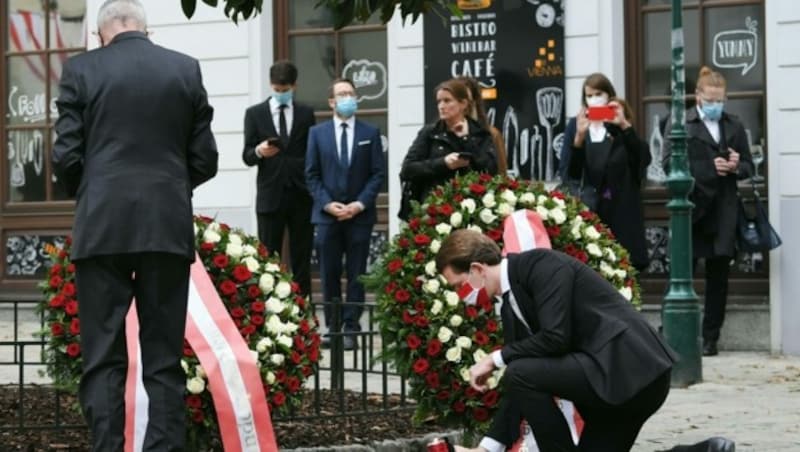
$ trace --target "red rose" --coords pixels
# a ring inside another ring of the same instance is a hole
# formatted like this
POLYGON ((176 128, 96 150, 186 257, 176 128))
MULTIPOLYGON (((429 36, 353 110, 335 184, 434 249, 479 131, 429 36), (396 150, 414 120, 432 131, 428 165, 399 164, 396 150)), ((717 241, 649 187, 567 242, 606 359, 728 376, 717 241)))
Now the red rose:
POLYGON ((313 348, 308 352, 308 357, 311 362, 317 362, 319 358, 319 349, 317 348, 313 348))
POLYGON ((71 263, 66 267, 67 273, 71 274, 76 272, 75 271, 76 269, 75 264, 71 263))
POLYGON ((421 344, 421 339, 413 333, 408 336, 406 340, 408 347, 412 350, 416 350, 421 344))
POLYGON ((185 346, 184 345, 183 354, 186 357, 193 357, 194 355, 194 353, 191 347, 185 346))
POLYGON ((301 371, 304 376, 304 377, 308 377, 313 374, 313 370, 312 367, 308 366, 303 366, 305 367, 302 367, 301 371))
POLYGON ((70 332, 73 336, 77 336, 80 332, 80 321, 78 318, 74 318, 71 320, 70 327, 70 332))
POLYGON ((304 334, 307 334, 310 330, 310 326, 307 320, 306 319, 302 319, 299 323, 299 327, 300 331, 304 334))
POLYGON ((246 314, 245 310, 242 308, 237 306, 230 311, 232 317, 237 318, 241 318, 245 316, 246 314))
POLYGON ((517 180, 508 178, 507 180, 509 188, 516 190, 518 189, 520 184, 519 183, 517 180))
POLYGON ((439 387, 440 383, 439 378, 439 374, 436 372, 431 372, 426 375, 426 382, 430 388, 435 389, 439 387))
POLYGON ((247 290, 248 296, 251 298, 258 298, 261 294, 262 293, 260 289, 257 285, 250 285, 247 290))
POLYGON ((214 264, 217 268, 224 268, 228 266, 229 262, 228 256, 225 254, 218 254, 214 256, 212 260, 214 264))
POLYGON ((476 407, 478 408, 474 408, 472 413, 475 420, 479 422, 483 422, 489 419, 489 413, 487 409, 480 407, 476 407))
POLYGON ((427 359, 423 358, 419 358, 414 362, 413 367, 414 372, 418 374, 423 374, 427 371, 429 367, 429 363, 427 359))
POLYGON ((479 393, 479 392, 470 386, 468 386, 465 391, 465 396, 468 398, 474 398, 481 393, 479 393))
POLYGON ((56 322, 51 325, 51 335, 55 337, 63 335, 64 331, 64 326, 60 323, 56 322))
POLYGON ((290 284, 290 286, 292 293, 296 293, 294 294, 300 293, 300 284, 295 281, 291 281, 290 284))
POLYGON ((490 390, 483 396, 481 400, 484 405, 488 407, 492 407, 496 405, 498 401, 499 395, 496 390, 490 390))
POLYGON ((261 243, 259 243, 258 248, 258 252, 259 256, 263 258, 267 258, 269 255, 269 253, 266 247, 261 243))
POLYGON ((261 315, 255 314, 253 315, 252 315, 250 319, 250 323, 255 326, 260 326, 264 324, 264 317, 261 315))
POLYGON ((481 331, 477 331, 474 336, 474 341, 477 345, 481 346, 485 345, 489 343, 489 339, 488 335, 487 335, 481 331))
MULTIPOLYGON (((414 257, 414 261, 417 263, 422 263, 425 259, 425 255, 422 251, 418 251, 415 255, 414 257)), ((418 281, 420 280, 415 280, 418 281)))
POLYGON ((417 300, 414 305, 414 309, 418 312, 423 312, 425 309, 425 302, 422 300, 417 300))
POLYGON ((391 281, 386 285, 385 290, 384 288, 386 294, 391 294, 397 288, 397 284, 395 281, 391 281))
POLYGON ((474 194, 479 196, 485 194, 486 190, 485 186, 475 183, 473 183, 469 185, 469 190, 474 194))
POLYGON ((409 228, 413 231, 415 231, 419 228, 420 224, 420 222, 419 218, 412 218, 408 223, 409 228))
POLYGON ((235 283, 229 280, 225 280, 220 283, 219 288, 223 295, 228 296, 237 293, 237 287, 235 283))
POLYGON ((286 399, 285 393, 279 392, 273 396, 272 400, 274 405, 277 406, 281 406, 285 403, 286 399))
POLYGON ((402 316, 402 320, 404 324, 410 324, 414 323, 414 318, 410 313, 408 310, 403 310, 402 316))
POLYGON ((426 352, 428 356, 433 357, 434 357, 439 354, 442 348, 442 343, 437 339, 432 339, 428 344, 426 352))
POLYGON ((78 312, 78 305, 77 301, 73 300, 66 303, 65 308, 65 312, 69 315, 73 316, 77 314, 78 312))
POLYGON ((414 240, 415 244, 419 246, 425 246, 431 243, 431 239, 428 235, 424 234, 419 234, 415 235, 414 240))
POLYGON ((65 296, 69 297, 73 297, 76 293, 75 283, 69 282, 64 285, 62 292, 65 296))
POLYGON ((275 374, 276 380, 277 382, 282 383, 285 381, 287 376, 285 371, 283 370, 278 370, 275 374))
MULTIPOLYGON (((305 341, 304 340, 302 336, 296 335, 298 336, 294 336, 293 340, 294 344, 294 348, 299 352, 304 352, 306 347, 305 341)), ((299 354, 297 358, 298 359, 297 363, 299 363, 301 358, 299 354)), ((294 360, 294 355, 292 358, 293 362, 294 360)))
POLYGON ((205 242, 200 245, 200 250, 205 253, 207 253, 213 250, 215 246, 214 243, 205 242))
POLYGON ((255 326, 251 324, 246 326, 240 330, 240 334, 244 337, 248 337, 253 334, 254 334, 256 330, 255 326))
POLYGON ((233 294, 228 297, 230 304, 237 304, 238 302, 238 298, 237 294, 233 294))
POLYGON ((496 321, 492 319, 488 319, 486 322, 486 330, 491 333, 495 333, 498 329, 498 325, 496 321))
POLYGON ((387 268, 390 274, 392 274, 400 270, 403 266, 403 262, 401 259, 397 258, 398 259, 394 259, 387 264, 387 268))
POLYGON ((560 235, 561 231, 559 226, 553 226, 549 227, 546 227, 546 231, 549 237, 557 237, 560 235))
POLYGON ((465 309, 465 313, 466 317, 470 319, 474 319, 477 318, 478 314, 478 310, 473 306, 467 306, 465 309))
POLYGON ((433 226, 437 225, 438 221, 436 218, 431 216, 430 218, 429 216, 426 222, 428 226, 433 226))
POLYGON ((449 399, 450 395, 449 391, 445 390, 441 390, 443 391, 438 392, 436 396, 437 400, 442 401, 449 399))
POLYGON ((458 193, 453 196, 453 200, 458 203, 460 203, 464 198, 462 194, 458 193))
POLYGON ((410 292, 404 289, 399 289, 395 294, 394 299, 399 303, 406 303, 410 298, 411 297, 410 292))
POLYGON ((294 301, 295 299, 295 304, 301 309, 305 309, 305 299, 304 297, 300 295, 296 295, 294 301))
POLYGON ((486 235, 494 241, 499 241, 502 237, 503 233, 502 230, 498 229, 492 229, 488 231, 487 231, 486 235))
POLYGON ((437 206, 433 205, 429 205, 427 209, 427 212, 429 216, 434 217, 437 215, 438 211, 437 206))
POLYGON ((236 280, 240 282, 244 282, 248 280, 253 275, 250 271, 246 266, 242 265, 236 265, 233 270, 233 276, 236 280))
POLYGON ((230 230, 230 226, 226 224, 222 223, 220 223, 220 230, 224 232, 229 232, 230 230))
POLYGON ((71 246, 72 242, 72 240, 71 236, 67 236, 65 239, 65 245, 67 246, 71 246))
POLYGON ((302 356, 295 350, 293 350, 290 355, 290 360, 295 364, 299 364, 302 360, 302 356))
POLYGON ((194 409, 197 409, 201 408, 202 404, 202 400, 200 396, 192 394, 192 395, 187 396, 185 400, 187 406, 194 409))
POLYGON ((466 411, 466 406, 463 401, 458 401, 454 402, 452 406, 453 411, 460 414, 466 411))
POLYGON ((575 257, 579 260, 584 263, 587 263, 588 261, 588 256, 583 250, 577 252, 575 257))
POLYGON ((439 211, 441 214, 449 217, 454 211, 454 208, 449 204, 445 204, 439 207, 439 211))
POLYGON ((66 353, 71 357, 76 357, 81 354, 80 353, 80 345, 77 343, 73 342, 68 345, 66 349, 66 353))
POLYGON ((58 258, 61 260, 65 260, 68 256, 67 252, 65 250, 61 250, 58 254, 58 258))
POLYGON ((54 276, 60 273, 63 269, 62 265, 58 263, 56 263, 50 268, 49 275, 54 276))
POLYGON ((420 315, 415 318, 415 325, 420 328, 427 328, 429 324, 428 320, 424 315, 420 315))
POLYGON ((409 240, 405 237, 401 237, 398 241, 398 246, 401 248, 407 248, 410 244, 409 240))
POLYGON ((252 312, 259 313, 264 312, 265 307, 264 302, 260 301, 256 301, 251 304, 250 308, 252 312))
POLYGON ((203 422, 204 420, 204 415, 202 411, 200 410, 196 410, 192 412, 192 421, 199 424, 203 422))
POLYGON ((234 320, 234 323, 237 328, 241 328, 241 327, 243 324, 243 322, 241 318, 236 318, 232 320, 234 320))
POLYGON ((491 181, 493 177, 493 176, 487 173, 481 173, 479 176, 479 180, 483 183, 487 183, 491 181))
POLYGON ((49 284, 51 288, 55 289, 59 287, 60 287, 63 282, 63 279, 59 276, 57 275, 50 278, 49 284))
POLYGON ((301 383, 298 377, 292 376, 287 379, 286 385, 290 393, 295 393, 300 389, 301 383))
POLYGON ((585 220, 591 220, 595 218, 596 214, 591 211, 587 210, 584 210, 578 213, 585 220))
POLYGON ((58 308, 63 306, 65 301, 65 297, 63 295, 59 294, 54 296, 50 299, 49 306, 52 308, 58 308))

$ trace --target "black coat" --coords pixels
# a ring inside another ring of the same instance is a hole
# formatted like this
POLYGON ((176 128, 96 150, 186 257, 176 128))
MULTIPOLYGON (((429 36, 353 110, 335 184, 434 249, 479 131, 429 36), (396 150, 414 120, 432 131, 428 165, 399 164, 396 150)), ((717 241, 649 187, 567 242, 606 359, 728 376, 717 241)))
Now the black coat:
POLYGON ((497 174, 497 159, 493 139, 491 133, 482 127, 475 121, 468 119, 469 134, 461 138, 448 131, 444 122, 440 120, 423 127, 409 149, 403 162, 400 175, 401 181, 410 181, 414 187, 416 201, 422 201, 435 186, 442 185, 451 179, 457 174, 465 174, 470 171, 486 172, 493 175, 497 174), (444 157, 453 152, 465 152, 472 155, 470 166, 454 170, 449 169, 446 165, 444 157))
POLYGON ((198 61, 190 57, 155 45, 140 31, 119 33, 107 46, 72 57, 64 64, 57 103, 59 115, 55 125, 57 136, 53 151, 54 169, 69 193, 76 195, 72 258, 79 259, 101 255, 144 252, 164 252, 178 254, 193 260, 195 255, 191 197, 192 189, 216 175, 218 160, 216 144, 210 126, 214 109, 208 105, 198 61))
MULTIPOLYGON (((723 113, 720 123, 720 129, 725 138, 719 143, 715 142, 699 115, 696 107, 686 110, 687 152, 691 173, 695 180, 693 189, 689 197, 695 205, 692 214, 693 256, 700 258, 734 256, 738 207, 738 193, 737 180, 750 177, 753 167, 748 141, 743 125, 733 116, 723 113), (723 176, 717 175, 713 159, 718 156, 726 156, 725 150, 730 147, 740 154, 739 173, 723 176)), ((666 173, 670 171, 671 142, 668 135, 672 130, 669 123, 665 134, 663 162, 666 173)))
POLYGON ((305 181, 305 163, 309 128, 315 124, 313 108, 293 102, 293 116, 288 145, 274 156, 267 158, 261 158, 255 154, 255 147, 265 139, 279 136, 272 118, 268 99, 263 102, 250 107, 246 110, 244 120, 244 146, 242 157, 245 164, 249 166, 258 165, 256 202, 256 212, 262 215, 279 209, 283 197, 293 193, 285 193, 290 190, 298 190, 301 196, 310 196, 305 181))
MULTIPOLYGON (((638 137, 633 127, 623 130, 611 124, 606 124, 607 134, 606 140, 600 143, 591 143, 587 132, 583 148, 571 147, 571 154, 569 158, 569 178, 579 180, 583 177, 585 183, 597 188, 598 198, 597 213, 603 223, 609 227, 616 237, 618 242, 630 253, 632 265, 640 269, 646 268, 649 261, 646 243, 641 191, 646 169, 652 159, 648 144, 638 137)), ((572 118, 566 129, 573 129, 572 136, 574 137, 575 119, 572 118)))
POLYGON ((508 364, 516 359, 561 356, 574 352, 596 394, 611 405, 624 403, 669 369, 678 358, 646 320, 614 287, 594 270, 581 262, 560 252, 546 249, 536 249, 519 254, 508 255, 508 273, 511 290, 523 316, 532 331, 529 335, 526 328, 515 316, 513 325, 503 325, 505 340, 501 353, 504 362, 508 364))

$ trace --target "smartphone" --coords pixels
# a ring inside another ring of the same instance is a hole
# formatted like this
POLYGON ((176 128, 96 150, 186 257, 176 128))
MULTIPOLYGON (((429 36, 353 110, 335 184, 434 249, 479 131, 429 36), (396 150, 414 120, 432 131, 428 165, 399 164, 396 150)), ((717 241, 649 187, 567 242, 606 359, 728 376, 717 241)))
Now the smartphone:
POLYGON ((588 107, 587 112, 587 119, 594 121, 608 121, 613 120, 616 116, 616 111, 614 107, 609 105, 605 105, 601 106, 592 106, 588 107))
POLYGON ((279 146, 280 142, 280 138, 278 137, 268 137, 266 140, 269 145, 272 146, 279 146))
POLYGON ((458 154, 459 158, 467 160, 471 160, 473 157, 471 153, 467 152, 459 152, 458 154))

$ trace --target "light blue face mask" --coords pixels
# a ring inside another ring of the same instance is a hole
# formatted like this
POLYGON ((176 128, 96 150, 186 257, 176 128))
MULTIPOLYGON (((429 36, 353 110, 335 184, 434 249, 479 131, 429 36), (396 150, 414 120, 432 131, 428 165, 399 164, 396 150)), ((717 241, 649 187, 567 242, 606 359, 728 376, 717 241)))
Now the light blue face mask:
POLYGON ((349 118, 356 112, 357 108, 357 103, 355 97, 347 97, 337 98, 335 108, 336 112, 343 118, 349 118))
POLYGON ((718 121, 721 117, 723 111, 724 103, 722 102, 703 102, 701 109, 706 117, 710 120, 714 121, 718 121))
POLYGON ((287 105, 292 102, 293 98, 293 90, 289 90, 284 92, 275 92, 272 97, 281 105, 287 105))

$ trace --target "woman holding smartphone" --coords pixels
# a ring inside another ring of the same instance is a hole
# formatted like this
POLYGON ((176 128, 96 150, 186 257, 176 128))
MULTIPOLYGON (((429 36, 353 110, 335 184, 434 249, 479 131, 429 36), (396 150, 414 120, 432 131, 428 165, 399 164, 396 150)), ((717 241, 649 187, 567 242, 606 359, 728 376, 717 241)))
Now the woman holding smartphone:
POLYGON ((637 135, 631 124, 633 117, 630 107, 624 100, 615 98, 616 93, 610 81, 603 74, 595 73, 586 78, 583 85, 582 107, 575 118, 571 119, 566 128, 562 158, 567 157, 566 177, 580 194, 584 201, 610 229, 620 244, 629 251, 631 264, 640 271, 646 269, 649 263, 641 199, 641 190, 646 170, 652 159, 648 144, 637 135))
POLYGON ((422 202, 432 189, 447 182, 457 174, 463 174, 471 171, 486 172, 493 175, 497 173, 497 161, 493 138, 490 132, 469 116, 472 106, 467 87, 462 82, 452 79, 439 84, 435 91, 439 119, 433 123, 423 127, 409 149, 403 162, 400 177, 403 184, 403 198, 398 216, 405 221, 410 211, 410 199, 422 202))

